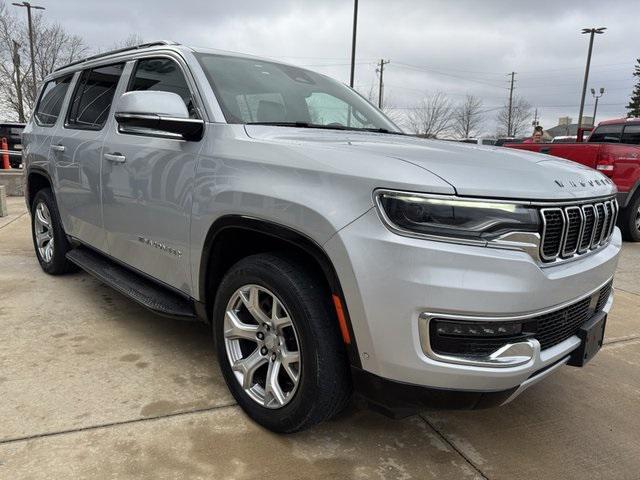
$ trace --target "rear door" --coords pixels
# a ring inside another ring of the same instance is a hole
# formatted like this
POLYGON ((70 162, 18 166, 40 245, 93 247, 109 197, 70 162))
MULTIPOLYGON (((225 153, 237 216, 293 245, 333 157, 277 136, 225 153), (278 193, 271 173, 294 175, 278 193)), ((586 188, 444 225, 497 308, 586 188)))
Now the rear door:
POLYGON ((67 233, 100 250, 106 251, 106 239, 102 218, 100 184, 102 149, 112 101, 123 71, 124 63, 119 63, 85 70, 77 74, 73 89, 73 94, 68 104, 64 125, 58 131, 51 144, 52 154, 54 158, 56 185, 56 196, 65 228, 67 233))
POLYGON ((22 153, 28 159, 29 167, 40 167, 47 170, 53 178, 52 166, 55 159, 51 154, 50 145, 54 141, 56 133, 63 121, 61 113, 64 104, 69 92, 69 88, 72 82, 73 74, 71 74, 46 82, 42 89, 32 118, 24 131, 23 139, 25 147, 22 153))
MULTIPOLYGON (((186 293, 190 293, 191 281, 189 262, 189 229, 196 162, 202 141, 186 141, 179 135, 141 129, 129 130, 119 128, 114 119, 109 126, 109 132, 104 144, 102 182, 104 223, 107 234, 110 255, 144 273, 186 293)), ((181 96, 192 118, 201 118, 196 102, 195 89, 185 64, 172 56, 155 56, 137 60, 128 83, 127 90, 151 90, 172 92, 181 96)))

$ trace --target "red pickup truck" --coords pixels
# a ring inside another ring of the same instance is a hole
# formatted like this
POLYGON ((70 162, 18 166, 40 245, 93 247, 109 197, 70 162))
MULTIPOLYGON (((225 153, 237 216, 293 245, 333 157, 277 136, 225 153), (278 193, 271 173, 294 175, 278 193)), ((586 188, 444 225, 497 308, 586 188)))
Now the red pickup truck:
POLYGON ((640 118, 619 119, 600 122, 592 132, 586 142, 568 143, 511 143, 503 145, 506 147, 543 153, 571 160, 596 169, 610 178, 616 184, 619 191, 618 200, 621 210, 618 219, 618 225, 621 229, 625 238, 633 241, 640 242, 640 118))

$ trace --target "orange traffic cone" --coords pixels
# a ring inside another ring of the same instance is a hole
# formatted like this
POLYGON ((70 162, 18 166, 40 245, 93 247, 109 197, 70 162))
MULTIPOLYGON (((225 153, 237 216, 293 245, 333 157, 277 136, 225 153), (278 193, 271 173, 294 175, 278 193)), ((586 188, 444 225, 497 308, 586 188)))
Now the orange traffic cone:
POLYGON ((9 159, 8 142, 6 138, 2 137, 0 144, 0 151, 2 151, 2 168, 5 169, 11 169, 9 159))

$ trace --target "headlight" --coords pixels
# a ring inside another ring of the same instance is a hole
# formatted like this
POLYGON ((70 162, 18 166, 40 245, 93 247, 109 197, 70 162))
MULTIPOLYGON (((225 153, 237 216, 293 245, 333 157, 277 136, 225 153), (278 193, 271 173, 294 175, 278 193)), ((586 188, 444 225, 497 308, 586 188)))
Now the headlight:
POLYGON ((539 232, 539 216, 537 210, 521 204, 481 199, 468 199, 464 198, 382 190, 377 190, 375 194, 376 202, 383 219, 388 226, 399 233, 408 233, 428 236, 445 237, 484 242, 510 232, 539 232))

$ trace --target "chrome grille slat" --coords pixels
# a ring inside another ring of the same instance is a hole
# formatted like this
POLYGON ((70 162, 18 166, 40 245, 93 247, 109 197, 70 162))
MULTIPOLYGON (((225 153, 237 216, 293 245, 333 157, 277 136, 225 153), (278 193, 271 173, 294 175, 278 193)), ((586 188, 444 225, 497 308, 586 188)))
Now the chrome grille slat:
POLYGON ((558 207, 541 208, 540 212, 542 220, 542 228, 539 255, 544 262, 553 262, 559 259, 565 260, 598 249, 608 243, 614 231, 619 208, 615 198, 609 200, 558 207))

